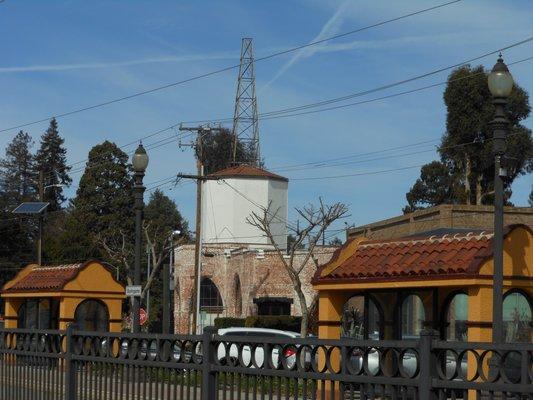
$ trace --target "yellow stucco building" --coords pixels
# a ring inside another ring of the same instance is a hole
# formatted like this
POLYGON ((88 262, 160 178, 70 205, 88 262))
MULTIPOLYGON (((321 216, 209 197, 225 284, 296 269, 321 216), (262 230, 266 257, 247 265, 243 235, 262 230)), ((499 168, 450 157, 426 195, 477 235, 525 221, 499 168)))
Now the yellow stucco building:
MULTIPOLYGON (((492 304, 493 236, 492 232, 464 229, 441 229, 437 231, 390 239, 372 240, 361 238, 350 239, 333 257, 330 261, 318 270, 312 284, 319 294, 319 337, 334 339, 342 336, 366 339, 415 339, 423 328, 433 328, 440 333, 441 339, 480 342, 490 342, 492 334, 492 304)), ((506 227, 504 242, 504 295, 503 314, 505 339, 509 342, 532 342, 533 254, 533 231, 528 225, 514 225, 506 227)))
POLYGON ((125 288, 114 277, 112 272, 103 264, 98 261, 93 260, 82 263, 54 266, 41 266, 34 264, 30 264, 19 272, 14 279, 5 284, 0 293, 5 302, 5 328, 48 329, 65 329, 71 323, 76 322, 82 330, 120 332, 122 327, 122 303, 125 296, 125 288))

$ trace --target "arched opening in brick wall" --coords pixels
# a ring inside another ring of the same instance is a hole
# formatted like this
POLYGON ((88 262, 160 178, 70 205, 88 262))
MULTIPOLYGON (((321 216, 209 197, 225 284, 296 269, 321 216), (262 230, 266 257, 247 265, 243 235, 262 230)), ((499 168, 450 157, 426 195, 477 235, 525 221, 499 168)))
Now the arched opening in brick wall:
POLYGON ((236 274, 234 279, 233 292, 234 303, 235 305, 234 312, 236 317, 240 317, 242 314, 242 293, 240 279, 238 275, 236 274))
POLYGON ((224 307, 221 295, 219 289, 211 279, 203 276, 200 283, 200 320, 199 322, 202 332, 204 327, 214 325, 214 320, 218 317, 224 315, 224 307))

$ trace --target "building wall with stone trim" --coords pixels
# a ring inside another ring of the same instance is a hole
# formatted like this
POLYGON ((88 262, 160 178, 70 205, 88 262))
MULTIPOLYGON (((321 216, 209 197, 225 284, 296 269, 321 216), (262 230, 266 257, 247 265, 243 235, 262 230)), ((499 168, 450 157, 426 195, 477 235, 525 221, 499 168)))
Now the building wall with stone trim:
MULTIPOLYGON (((257 314, 257 307, 252 300, 263 297, 282 297, 292 299, 291 310, 291 315, 301 315, 300 305, 289 277, 283 264, 277 253, 273 250, 264 250, 250 249, 246 246, 240 247, 234 243, 230 244, 216 244, 204 246, 202 258, 202 276, 211 279, 218 289, 222 299, 223 309, 219 316, 230 317, 245 317, 257 314)), ((175 333, 190 333, 192 321, 191 316, 194 279, 194 244, 181 246, 175 250, 175 275, 174 311, 175 333)), ((302 271, 300 276, 308 305, 312 302, 315 292, 311 285, 311 280, 316 270, 316 266, 328 262, 337 247, 332 246, 323 246, 315 248, 315 261, 309 259, 302 271)), ((307 251, 299 251, 295 256, 295 265, 301 265, 307 255, 307 251)))
MULTIPOLYGON (((352 228, 347 231, 347 238, 352 239, 362 237, 374 239, 386 239, 405 236, 438 229, 445 228, 493 230, 494 218, 494 206, 464 205, 449 205, 445 204, 420 210, 399 216, 352 228)), ((533 227, 533 207, 504 207, 504 225, 523 224, 533 227)))

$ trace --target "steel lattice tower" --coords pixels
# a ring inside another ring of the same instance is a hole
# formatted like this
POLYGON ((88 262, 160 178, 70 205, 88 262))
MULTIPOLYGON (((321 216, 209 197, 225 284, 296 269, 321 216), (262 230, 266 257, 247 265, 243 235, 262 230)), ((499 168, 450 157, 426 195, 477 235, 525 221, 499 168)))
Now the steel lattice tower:
POLYGON ((255 86, 254 60, 252 38, 243 38, 242 42, 240 62, 234 114, 233 129, 232 161, 236 163, 238 142, 246 148, 247 152, 250 156, 245 162, 255 166, 259 165, 260 159, 260 152, 257 102, 255 86))

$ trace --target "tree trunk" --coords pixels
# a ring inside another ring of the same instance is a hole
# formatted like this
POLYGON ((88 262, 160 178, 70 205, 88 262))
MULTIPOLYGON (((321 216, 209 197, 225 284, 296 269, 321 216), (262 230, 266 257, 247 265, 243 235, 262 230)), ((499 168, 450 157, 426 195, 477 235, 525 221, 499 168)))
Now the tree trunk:
POLYGON ((307 302, 305 296, 301 287, 301 283, 298 279, 298 283, 294 285, 295 290, 299 300, 301 310, 302 318, 301 325, 301 329, 300 333, 302 338, 306 337, 308 333, 309 310, 307 306, 307 302))
POLYGON ((482 203, 482 197, 483 197, 481 181, 482 181, 482 177, 483 176, 479 175, 476 180, 476 205, 481 205, 482 203))
POLYGON ((471 161, 468 155, 466 153, 465 156, 465 182, 464 182, 466 197, 466 204, 469 205, 471 204, 471 187, 470 183, 471 169, 471 161))

